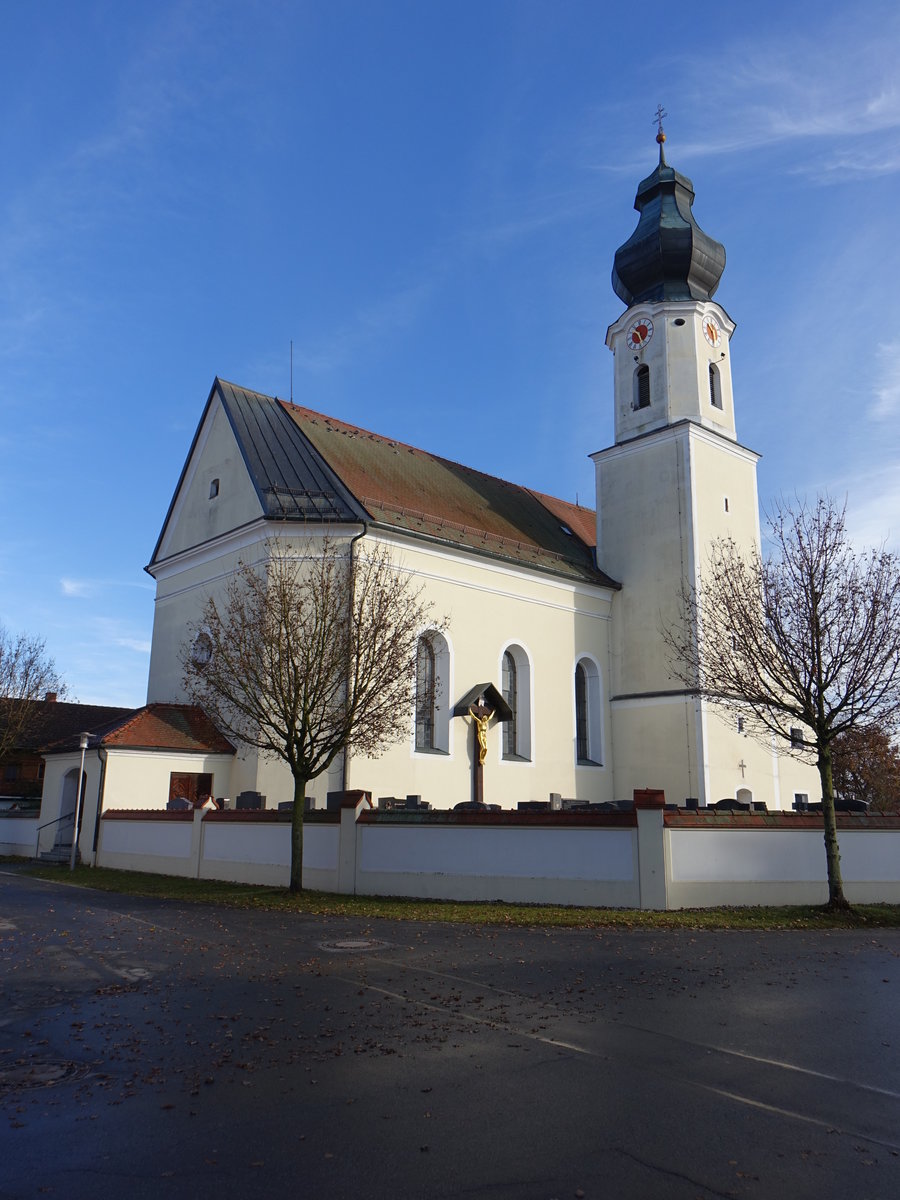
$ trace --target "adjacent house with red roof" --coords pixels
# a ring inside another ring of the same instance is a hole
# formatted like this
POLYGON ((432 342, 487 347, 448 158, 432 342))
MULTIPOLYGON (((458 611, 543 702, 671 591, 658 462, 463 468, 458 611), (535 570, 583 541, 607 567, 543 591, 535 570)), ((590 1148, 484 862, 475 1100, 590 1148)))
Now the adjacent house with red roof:
POLYGON ((85 705, 67 705, 75 711, 66 733, 43 748, 44 772, 39 852, 68 858, 79 800, 79 848, 83 860, 96 850, 98 816, 107 809, 161 809, 176 797, 194 803, 227 789, 235 750, 198 708, 189 705, 154 703, 138 709, 99 709, 85 705), (78 777, 83 764, 83 791, 79 798, 78 777))

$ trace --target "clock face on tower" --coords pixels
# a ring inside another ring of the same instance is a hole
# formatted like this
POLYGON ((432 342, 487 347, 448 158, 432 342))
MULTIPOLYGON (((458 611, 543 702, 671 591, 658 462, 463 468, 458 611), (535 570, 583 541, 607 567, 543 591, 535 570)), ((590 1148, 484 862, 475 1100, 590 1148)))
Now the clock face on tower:
POLYGON ((721 332, 715 317, 709 316, 703 319, 703 329, 704 335, 709 344, 714 347, 719 345, 721 338, 721 332))
POLYGON ((632 323, 628 330, 626 337, 628 346, 633 349, 640 349, 647 345, 653 334, 653 325, 649 318, 639 318, 632 323))

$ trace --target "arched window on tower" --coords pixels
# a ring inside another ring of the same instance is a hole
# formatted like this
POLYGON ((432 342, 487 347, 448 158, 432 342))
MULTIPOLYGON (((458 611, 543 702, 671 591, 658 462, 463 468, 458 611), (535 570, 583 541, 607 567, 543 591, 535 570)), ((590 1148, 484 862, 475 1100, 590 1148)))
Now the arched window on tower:
POLYGON ((449 753, 449 707, 447 701, 449 690, 449 647, 447 641, 439 632, 432 630, 422 635, 418 640, 416 658, 415 706, 415 751, 427 753, 449 753))
POLYGON ((650 406, 650 370, 646 364, 642 364, 636 369, 634 377, 634 392, 633 409, 642 409, 650 406))
POLYGON ((531 704, 530 659, 521 645, 513 644, 504 651, 501 663, 501 692, 512 713, 512 718, 502 724, 503 735, 502 756, 504 760, 527 761, 531 760, 531 704))
POLYGON ((712 406, 722 411, 723 406, 721 392, 721 381, 719 371, 715 364, 709 363, 709 378, 710 400, 712 406))
POLYGON ((576 761, 578 765, 602 765, 601 706, 600 672, 592 660, 585 657, 577 662, 574 675, 575 707, 576 761))

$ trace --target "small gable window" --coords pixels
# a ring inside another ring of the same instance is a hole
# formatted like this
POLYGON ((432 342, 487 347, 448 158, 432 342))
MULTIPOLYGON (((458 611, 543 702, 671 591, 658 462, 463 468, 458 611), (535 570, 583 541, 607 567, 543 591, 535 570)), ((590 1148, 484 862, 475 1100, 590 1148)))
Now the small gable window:
POLYGON ((633 405, 634 409, 642 409, 650 406, 650 369, 645 363, 636 368, 634 379, 634 396, 633 405))
POLYGON ((220 482, 218 478, 214 478, 210 483, 209 494, 209 498, 213 499, 217 497, 219 493, 220 482))

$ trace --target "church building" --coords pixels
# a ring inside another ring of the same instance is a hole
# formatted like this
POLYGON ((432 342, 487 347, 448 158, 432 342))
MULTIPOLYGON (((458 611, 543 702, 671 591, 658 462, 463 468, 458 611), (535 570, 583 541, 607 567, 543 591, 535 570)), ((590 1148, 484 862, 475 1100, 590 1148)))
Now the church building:
MULTIPOLYGON (((263 564, 273 538, 303 546, 328 536, 387 548, 398 571, 414 574, 443 623, 420 633, 416 694, 409 699, 408 737, 374 760, 350 753, 308 788, 320 808, 331 790, 364 789, 376 798, 418 796, 436 809, 470 801, 477 744, 467 706, 489 689, 491 712, 482 777, 484 801, 506 808, 555 796, 591 804, 630 800, 636 788, 663 789, 669 802, 706 805, 727 798, 790 809, 797 797, 816 793, 815 771, 773 743, 765 747, 745 735, 740 720, 723 716, 678 682, 671 671, 661 631, 676 618, 682 587, 696 584, 709 542, 724 535, 747 549, 760 545, 755 453, 738 442, 729 348, 735 324, 714 298, 725 264, 724 248, 699 228, 692 214, 692 182, 667 164, 660 131, 658 165, 636 190, 637 228, 617 252, 611 282, 625 309, 609 328, 605 343, 614 356, 614 445, 591 454, 596 468, 596 508, 580 506, 492 476, 301 406, 215 379, 149 565, 157 589, 147 703, 185 703, 179 654, 205 605, 240 564, 263 564)), ((240 746, 210 785, 217 797, 258 791, 270 807, 294 794, 287 767, 240 746)))

